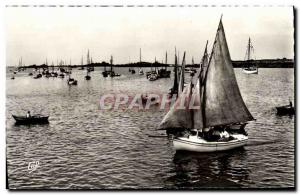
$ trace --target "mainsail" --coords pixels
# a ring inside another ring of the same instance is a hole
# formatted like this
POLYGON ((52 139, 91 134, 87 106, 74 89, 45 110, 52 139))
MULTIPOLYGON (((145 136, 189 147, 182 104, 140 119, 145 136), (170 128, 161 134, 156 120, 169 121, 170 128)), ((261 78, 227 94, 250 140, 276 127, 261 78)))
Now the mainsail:
MULTIPOLYGON (((252 120, 254 119, 248 110, 241 96, 234 72, 227 44, 225 34, 222 23, 222 19, 220 21, 215 40, 208 64, 206 68, 204 68, 205 63, 203 60, 202 64, 201 71, 197 73, 196 85, 192 82, 187 85, 175 103, 159 125, 158 129, 203 129, 201 128, 244 122, 252 120), (184 107, 184 109, 178 109, 178 106, 182 100, 187 94, 191 94, 185 100, 190 102, 185 102, 184 106, 189 105, 189 107, 184 107), (192 101, 192 107, 190 106, 192 101)), ((207 56, 207 53, 205 49, 204 56, 207 56)))
POLYGON ((210 59, 205 76, 204 81, 204 87, 203 106, 204 110, 203 115, 204 119, 204 126, 207 127, 221 125, 225 125, 235 123, 244 122, 249 121, 254 119, 248 110, 243 100, 236 80, 232 63, 226 40, 224 29, 222 23, 221 19, 219 25, 217 32, 210 59))

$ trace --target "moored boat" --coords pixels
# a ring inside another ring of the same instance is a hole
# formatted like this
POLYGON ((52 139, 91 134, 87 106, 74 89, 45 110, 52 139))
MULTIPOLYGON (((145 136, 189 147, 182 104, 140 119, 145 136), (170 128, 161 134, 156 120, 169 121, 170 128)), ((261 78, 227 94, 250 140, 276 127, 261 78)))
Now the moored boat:
POLYGON ((246 60, 245 60, 246 62, 246 66, 243 68, 242 69, 243 72, 247 74, 258 74, 258 69, 257 65, 256 65, 254 60, 252 58, 254 57, 252 56, 254 52, 253 45, 252 45, 250 37, 249 37, 246 53, 246 58, 245 56, 246 60))

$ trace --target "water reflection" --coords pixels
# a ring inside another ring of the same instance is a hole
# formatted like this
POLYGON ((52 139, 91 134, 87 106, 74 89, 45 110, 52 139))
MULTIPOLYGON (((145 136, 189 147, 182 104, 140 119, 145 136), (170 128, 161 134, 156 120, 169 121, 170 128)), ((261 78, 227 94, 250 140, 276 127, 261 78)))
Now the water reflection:
POLYGON ((249 180, 249 175, 250 171, 247 165, 247 153, 244 148, 240 148, 229 152, 207 153, 197 153, 182 151, 177 151, 174 156, 173 160, 174 166, 172 171, 176 174, 167 179, 166 184, 168 186, 172 186, 179 189, 204 188, 216 188, 220 187, 233 188, 239 188, 243 186, 242 184, 249 180))

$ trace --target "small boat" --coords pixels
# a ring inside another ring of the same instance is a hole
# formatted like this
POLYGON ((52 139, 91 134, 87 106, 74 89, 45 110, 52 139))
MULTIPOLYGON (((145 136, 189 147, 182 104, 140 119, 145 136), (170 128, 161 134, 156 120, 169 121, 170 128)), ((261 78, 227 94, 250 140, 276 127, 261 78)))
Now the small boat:
POLYGON ((40 115, 36 115, 28 117, 24 116, 20 116, 12 115, 16 122, 16 124, 43 124, 48 123, 48 120, 49 116, 40 115))
POLYGON ((57 77, 58 75, 58 73, 56 72, 51 72, 51 77, 57 77))
POLYGON ((135 74, 136 72, 133 68, 131 71, 132 74, 135 74))
POLYGON ((91 78, 90 74, 89 76, 90 71, 91 70, 87 69, 85 78, 86 80, 90 80, 91 78))
POLYGON ((76 81, 73 77, 72 79, 71 76, 71 71, 69 71, 70 73, 68 74, 68 78, 69 77, 67 81, 68 85, 77 85, 77 79, 76 81))
MULTIPOLYGON (((181 90, 183 86, 184 58, 183 61, 183 68, 178 89, 178 98, 160 123, 158 130, 166 130, 167 135, 173 135, 173 146, 176 150, 180 150, 196 152, 212 152, 229 150, 241 147, 247 144, 248 136, 245 130, 246 122, 254 120, 242 98, 235 75, 229 51, 221 18, 214 43, 209 60, 203 60, 204 64, 200 63, 199 71, 197 71, 197 76, 193 79, 181 90)), ((208 56, 205 52, 203 58, 208 56)))
POLYGON ((28 75, 29 76, 33 76, 33 73, 30 72, 28 75))
POLYGON ((42 77, 42 74, 38 73, 40 74, 38 74, 32 78, 37 79, 38 79, 42 77))
POLYGON ((277 107, 276 106, 277 111, 277 115, 294 115, 295 113, 295 109, 292 105, 292 103, 291 103, 288 105, 277 107))
POLYGON ((143 69, 141 67, 139 70, 139 75, 144 75, 143 69))
POLYGON ((77 80, 72 79, 67 81, 68 85, 77 85, 77 80))
POLYGON ((108 70, 107 72, 106 70, 102 72, 103 77, 107 77, 108 75, 108 70))
POLYGON ((158 75, 155 73, 151 73, 148 77, 149 82, 150 81, 154 81, 158 79, 158 75))
POLYGON ((91 76, 87 75, 85 77, 86 80, 90 80, 91 78, 91 76))
POLYGON ((57 76, 60 78, 64 78, 65 76, 65 74, 63 73, 61 73, 57 76))
POLYGON ((16 78, 13 76, 10 78, 13 80, 16 78))
POLYGON ((258 68, 256 64, 255 63, 255 62, 252 58, 251 52, 254 53, 253 45, 252 45, 250 37, 249 37, 246 53, 246 66, 243 68, 242 69, 243 72, 247 74, 258 74, 258 68))

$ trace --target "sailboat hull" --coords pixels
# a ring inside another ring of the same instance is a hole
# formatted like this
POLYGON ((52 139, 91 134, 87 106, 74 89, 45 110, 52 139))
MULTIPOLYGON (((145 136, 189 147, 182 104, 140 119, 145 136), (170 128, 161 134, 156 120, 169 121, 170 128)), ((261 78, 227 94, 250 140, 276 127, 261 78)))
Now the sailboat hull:
POLYGON ((242 136, 241 138, 229 141, 224 142, 218 141, 220 142, 200 142, 195 140, 191 140, 187 138, 174 138, 173 141, 173 145, 175 149, 179 151, 179 150, 195 152, 211 152, 222 151, 231 150, 237 148, 242 147, 247 144, 248 137, 246 136, 242 136))
POLYGON ((249 70, 245 69, 242 69, 243 72, 247 74, 258 74, 258 69, 249 70))

